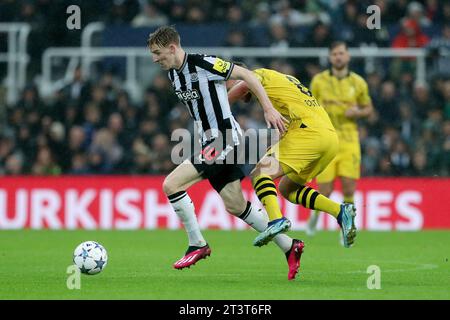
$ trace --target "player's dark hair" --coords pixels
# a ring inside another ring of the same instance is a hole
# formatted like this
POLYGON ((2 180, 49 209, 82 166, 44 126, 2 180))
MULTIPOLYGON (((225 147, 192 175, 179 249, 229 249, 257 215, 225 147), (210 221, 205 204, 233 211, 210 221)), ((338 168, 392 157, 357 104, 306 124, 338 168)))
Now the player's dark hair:
POLYGON ((348 49, 348 44, 344 41, 333 41, 329 46, 329 51, 331 51, 337 47, 342 46, 344 46, 347 51, 348 49))
POLYGON ((147 46, 150 46, 154 44, 160 47, 166 47, 172 44, 180 45, 180 38, 179 34, 176 29, 172 26, 162 26, 149 35, 147 42, 147 46))

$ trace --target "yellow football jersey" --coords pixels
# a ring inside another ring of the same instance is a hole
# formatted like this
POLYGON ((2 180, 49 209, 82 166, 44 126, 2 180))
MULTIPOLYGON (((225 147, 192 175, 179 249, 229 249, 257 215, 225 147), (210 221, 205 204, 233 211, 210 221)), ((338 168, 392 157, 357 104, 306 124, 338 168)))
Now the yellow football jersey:
POLYGON ((326 112, 308 89, 299 80, 292 76, 268 69, 260 68, 252 71, 260 81, 273 105, 282 115, 293 121, 299 120, 305 125, 311 128, 325 128, 334 129, 329 117, 326 112))
POLYGON ((330 68, 314 76, 311 83, 311 91, 314 96, 325 109, 329 115, 332 122, 340 138, 340 142, 359 143, 356 120, 347 118, 345 115, 346 110, 357 105, 359 106, 366 105, 371 101, 368 91, 368 86, 365 80, 360 76, 353 72, 349 72, 348 75, 341 79, 337 78, 332 73, 330 68))

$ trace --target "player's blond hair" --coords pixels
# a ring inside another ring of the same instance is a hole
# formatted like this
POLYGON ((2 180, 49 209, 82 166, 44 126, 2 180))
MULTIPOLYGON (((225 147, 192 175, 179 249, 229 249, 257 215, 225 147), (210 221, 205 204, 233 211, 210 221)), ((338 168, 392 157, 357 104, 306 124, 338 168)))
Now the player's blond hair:
POLYGON ((171 44, 175 44, 179 46, 180 46, 180 38, 179 34, 176 29, 172 26, 164 26, 160 27, 155 31, 149 35, 147 42, 147 46, 156 45, 160 47, 166 47, 170 45, 171 44))

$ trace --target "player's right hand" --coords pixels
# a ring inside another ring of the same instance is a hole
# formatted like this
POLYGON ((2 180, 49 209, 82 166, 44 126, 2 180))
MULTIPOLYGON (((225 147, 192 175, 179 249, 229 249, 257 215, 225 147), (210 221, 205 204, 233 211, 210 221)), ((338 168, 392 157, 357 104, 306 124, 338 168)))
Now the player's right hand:
POLYGON ((270 128, 272 127, 278 129, 281 135, 283 135, 287 130, 286 125, 290 122, 280 114, 276 109, 272 107, 264 112, 264 117, 266 121, 267 127, 270 128))

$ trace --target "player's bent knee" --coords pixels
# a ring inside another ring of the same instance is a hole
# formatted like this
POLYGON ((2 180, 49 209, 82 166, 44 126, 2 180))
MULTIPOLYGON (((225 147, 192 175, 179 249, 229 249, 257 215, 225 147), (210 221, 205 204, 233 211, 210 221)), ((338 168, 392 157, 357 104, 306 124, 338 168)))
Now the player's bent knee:
POLYGON ((169 178, 171 177, 166 177, 162 185, 163 191, 167 196, 171 195, 179 191, 174 179, 169 178))

